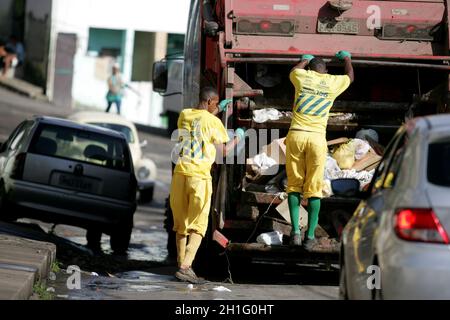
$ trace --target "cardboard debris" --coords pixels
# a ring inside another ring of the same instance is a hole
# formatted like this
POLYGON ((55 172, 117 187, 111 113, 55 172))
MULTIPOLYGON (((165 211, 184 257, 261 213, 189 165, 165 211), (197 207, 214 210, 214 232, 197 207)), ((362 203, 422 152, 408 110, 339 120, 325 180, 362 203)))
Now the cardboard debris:
POLYGON ((373 149, 370 149, 366 156, 355 162, 351 169, 353 169, 359 172, 365 170, 365 171, 369 171, 373 169, 378 165, 382 158, 382 157, 377 154, 373 149))
MULTIPOLYGON (((276 209, 281 216, 290 224, 291 224, 290 212, 289 211, 288 199, 285 199, 282 203, 277 206, 276 209)), ((300 228, 306 228, 306 227, 308 223, 308 213, 304 207, 300 205, 300 228)))
POLYGON ((345 137, 341 137, 343 138, 340 138, 328 141, 327 144, 329 146, 333 146, 344 143, 348 142, 350 139, 345 137))

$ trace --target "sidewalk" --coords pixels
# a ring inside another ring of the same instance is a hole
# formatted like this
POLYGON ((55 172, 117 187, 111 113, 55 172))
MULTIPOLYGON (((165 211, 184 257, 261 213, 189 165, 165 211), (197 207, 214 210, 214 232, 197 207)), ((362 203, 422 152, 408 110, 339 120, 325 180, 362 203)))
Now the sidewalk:
POLYGON ((40 100, 32 99, 26 96, 17 94, 16 92, 0 87, 0 107, 5 108, 12 108, 17 111, 21 111, 28 114, 37 115, 44 115, 61 117, 65 117, 73 111, 68 108, 64 108, 53 104, 49 102, 44 100, 40 100))
POLYGON ((0 300, 24 300, 28 299, 32 296, 34 284, 41 283, 46 281, 51 270, 52 265, 56 257, 56 246, 50 243, 42 242, 6 235, 0 234, 0 300))

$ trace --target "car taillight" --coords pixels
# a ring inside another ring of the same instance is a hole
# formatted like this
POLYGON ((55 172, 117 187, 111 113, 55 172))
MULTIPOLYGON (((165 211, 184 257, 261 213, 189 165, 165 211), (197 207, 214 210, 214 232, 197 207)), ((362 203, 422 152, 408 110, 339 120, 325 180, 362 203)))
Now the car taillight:
POLYGON ((429 25, 422 25, 400 24, 385 24, 382 29, 382 39, 405 40, 417 40, 432 41, 434 38, 434 27, 429 25))
POLYGON ((398 237, 404 240, 421 242, 436 243, 449 244, 449 237, 432 209, 401 209, 396 212, 395 219, 395 231, 398 237))
POLYGON ((242 19, 237 21, 235 29, 235 34, 242 34, 265 35, 270 35, 293 36, 295 31, 295 24, 291 21, 279 21, 257 20, 242 19))
POLYGON ((11 178, 14 179, 19 180, 23 178, 24 169, 25 165, 26 157, 26 153, 19 153, 15 158, 12 170, 11 171, 11 178))

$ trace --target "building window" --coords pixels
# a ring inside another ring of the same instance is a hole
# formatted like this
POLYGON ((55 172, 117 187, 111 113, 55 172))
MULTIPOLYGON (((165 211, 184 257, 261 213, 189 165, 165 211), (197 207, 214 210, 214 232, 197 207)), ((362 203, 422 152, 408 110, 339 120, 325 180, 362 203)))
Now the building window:
POLYGON ((126 37, 125 39, 126 34, 125 30, 100 29, 98 28, 89 28, 88 54, 101 57, 112 57, 117 58, 123 55, 126 37))

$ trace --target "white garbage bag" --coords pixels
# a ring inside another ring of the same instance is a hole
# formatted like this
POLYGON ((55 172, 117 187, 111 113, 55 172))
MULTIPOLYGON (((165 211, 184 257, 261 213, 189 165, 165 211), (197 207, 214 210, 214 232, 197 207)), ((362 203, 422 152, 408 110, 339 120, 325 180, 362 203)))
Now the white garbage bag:
POLYGON ((370 144, 365 140, 357 139, 353 139, 352 141, 354 145, 355 149, 355 159, 358 160, 362 159, 369 151, 371 148, 370 144))
POLYGON ((273 231, 273 232, 264 233, 259 235, 257 238, 257 242, 260 243, 268 245, 282 245, 282 239, 283 235, 281 232, 277 231, 273 231))
POLYGON ((283 116, 281 112, 273 108, 265 108, 267 109, 254 110, 253 113, 253 121, 257 122, 258 123, 263 123, 270 120, 274 121, 278 120, 283 116))
POLYGON ((263 170, 265 170, 277 164, 277 161, 274 159, 268 156, 267 155, 264 151, 263 153, 256 155, 253 159, 254 164, 255 164, 263 170))

